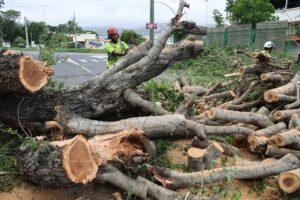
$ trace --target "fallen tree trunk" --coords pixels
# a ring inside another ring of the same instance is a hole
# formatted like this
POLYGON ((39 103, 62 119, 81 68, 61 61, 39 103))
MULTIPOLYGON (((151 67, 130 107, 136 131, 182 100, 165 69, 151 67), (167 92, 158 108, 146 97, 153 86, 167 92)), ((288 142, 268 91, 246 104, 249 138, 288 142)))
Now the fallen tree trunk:
POLYGON ((25 57, 21 55, 5 55, 7 56, 0 55, 0 93, 21 92, 23 93, 26 92, 32 93, 38 91, 46 85, 48 81, 49 76, 54 74, 54 70, 50 67, 46 67, 46 63, 38 62, 33 60, 29 57, 25 57))
POLYGON ((295 101, 295 102, 284 106, 285 109, 288 110, 295 109, 300 107, 300 101, 299 100, 295 101))
POLYGON ((285 192, 288 193, 292 193, 300 189, 300 168, 297 169, 285 172, 280 173, 278 180, 279 187, 285 192))
POLYGON ((281 158, 290 153, 290 154, 294 154, 293 155, 300 159, 300 151, 288 149, 286 148, 281 148, 274 146, 268 145, 266 150, 265 155, 270 157, 281 158))
POLYGON ((96 136, 88 140, 81 136, 77 136, 72 139, 68 140, 37 144, 37 148, 34 148, 29 144, 22 145, 20 149, 20 166, 24 174, 31 182, 46 186, 55 187, 70 186, 77 183, 85 184, 94 180, 98 170, 98 166, 101 166, 105 164, 112 164, 116 166, 123 166, 129 169, 151 157, 152 159, 155 155, 155 147, 144 134, 140 131, 132 129, 127 131, 118 132, 118 134, 109 134, 102 136, 96 136))
POLYGON ((207 184, 222 181, 226 181, 228 177, 241 180, 246 179, 251 179, 260 178, 272 175, 276 175, 282 172, 295 169, 299 167, 300 163, 298 158, 291 154, 287 154, 287 155, 280 159, 272 163, 267 163, 254 166, 235 166, 222 168, 218 168, 211 170, 207 170, 199 172, 189 173, 182 173, 168 169, 163 168, 159 168, 151 169, 151 171, 156 173, 163 177, 171 182, 168 187, 173 189, 189 187, 190 185, 207 184))
POLYGON ((275 124, 264 129, 261 129, 254 132, 251 134, 258 136, 263 136, 270 137, 274 134, 286 129, 286 124, 282 122, 275 124))
POLYGON ((61 108, 57 108, 56 122, 52 123, 47 123, 52 126, 48 127, 49 128, 55 127, 59 128, 63 128, 63 132, 71 134, 81 133, 82 134, 89 137, 96 135, 101 135, 127 129, 134 128, 144 131, 147 136, 151 139, 167 138, 171 135, 175 138, 194 136, 202 138, 206 137, 203 126, 197 123, 188 120, 182 115, 175 114, 171 115, 152 116, 131 118, 118 121, 110 122, 94 120, 83 118, 78 115, 66 110, 61 108))
POLYGON ((249 123, 257 125, 261 127, 267 127, 272 125, 273 124, 269 118, 265 116, 259 114, 248 112, 240 112, 227 110, 223 109, 213 108, 210 111, 206 112, 206 114, 209 119, 226 121, 230 122, 232 121, 249 123))
POLYGON ((275 102, 279 95, 288 95, 294 93, 296 90, 295 82, 299 81, 300 79, 300 73, 297 73, 291 81, 287 84, 277 88, 269 90, 264 93, 264 98, 267 102, 272 103, 270 102, 275 102))

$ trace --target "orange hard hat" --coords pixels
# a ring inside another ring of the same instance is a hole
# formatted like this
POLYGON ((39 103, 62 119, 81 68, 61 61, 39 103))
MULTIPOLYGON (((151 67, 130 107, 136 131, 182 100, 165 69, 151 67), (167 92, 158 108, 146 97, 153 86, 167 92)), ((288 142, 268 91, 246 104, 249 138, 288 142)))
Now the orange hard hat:
POLYGON ((116 28, 112 27, 110 27, 107 32, 108 32, 108 35, 117 35, 118 34, 118 30, 116 28))

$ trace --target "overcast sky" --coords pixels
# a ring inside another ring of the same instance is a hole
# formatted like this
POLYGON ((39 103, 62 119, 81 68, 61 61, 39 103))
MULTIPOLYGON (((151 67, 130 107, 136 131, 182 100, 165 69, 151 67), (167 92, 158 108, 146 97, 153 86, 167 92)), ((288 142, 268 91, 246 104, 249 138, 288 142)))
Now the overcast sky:
MULTIPOLYGON (((54 25, 64 23, 72 18, 74 10, 76 14, 76 20, 80 26, 106 26, 129 27, 133 28, 135 27, 144 26, 149 20, 149 8, 150 0, 4 0, 5 2, 4 9, 13 9, 21 11, 22 17, 26 16, 29 20, 36 21, 45 21, 49 24, 54 25)), ((182 18, 185 20, 191 20, 196 22, 200 25, 213 24, 212 13, 213 9, 218 9, 224 12, 226 0, 199 0, 187 0, 191 5, 190 9, 186 10, 186 15, 182 18), (206 18, 206 9, 207 11, 207 21, 206 18)), ((175 12, 178 5, 178 0, 155 0, 155 19, 157 23, 166 23, 173 15, 172 11, 160 2, 167 3, 175 12)))

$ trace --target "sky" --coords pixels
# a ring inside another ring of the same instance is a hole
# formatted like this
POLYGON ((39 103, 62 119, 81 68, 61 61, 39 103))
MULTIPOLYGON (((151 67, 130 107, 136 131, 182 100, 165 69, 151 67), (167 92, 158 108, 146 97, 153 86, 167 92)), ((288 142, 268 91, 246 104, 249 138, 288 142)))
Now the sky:
MULTIPOLYGON (((48 24, 55 25, 62 23, 65 23, 73 17, 73 13, 75 13, 77 23, 81 26, 85 27, 88 26, 111 26, 133 28, 143 26, 149 21, 150 0, 4 0, 5 4, 3 10, 12 9, 21 11, 22 17, 25 17, 32 21, 44 21, 48 24)), ((210 26, 214 24, 212 13, 215 8, 223 12, 225 8, 226 0, 185 0, 191 5, 190 9, 186 9, 186 12, 182 20, 188 20, 195 21, 197 24, 205 26, 210 26)), ((158 23, 167 23, 172 16, 174 16, 172 9, 176 12, 179 0, 155 0, 155 21, 158 23)))

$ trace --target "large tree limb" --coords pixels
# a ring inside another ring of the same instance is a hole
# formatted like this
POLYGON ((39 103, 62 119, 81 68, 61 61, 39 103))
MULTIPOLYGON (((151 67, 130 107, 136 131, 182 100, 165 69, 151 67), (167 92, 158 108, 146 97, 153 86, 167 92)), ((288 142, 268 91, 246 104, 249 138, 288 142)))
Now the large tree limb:
POLYGON ((188 187, 192 185, 203 184, 207 184, 216 182, 221 181, 225 181, 229 177, 236 179, 248 179, 259 178, 268 176, 272 175, 276 175, 282 172, 298 168, 300 164, 300 162, 298 158, 291 154, 287 154, 287 155, 280 159, 272 163, 266 163, 254 166, 235 166, 222 168, 218 168, 211 170, 207 170, 199 172, 189 173, 183 173, 168 169, 162 168, 158 168, 150 170, 170 181, 170 184, 167 186, 173 189, 180 188, 188 187))

